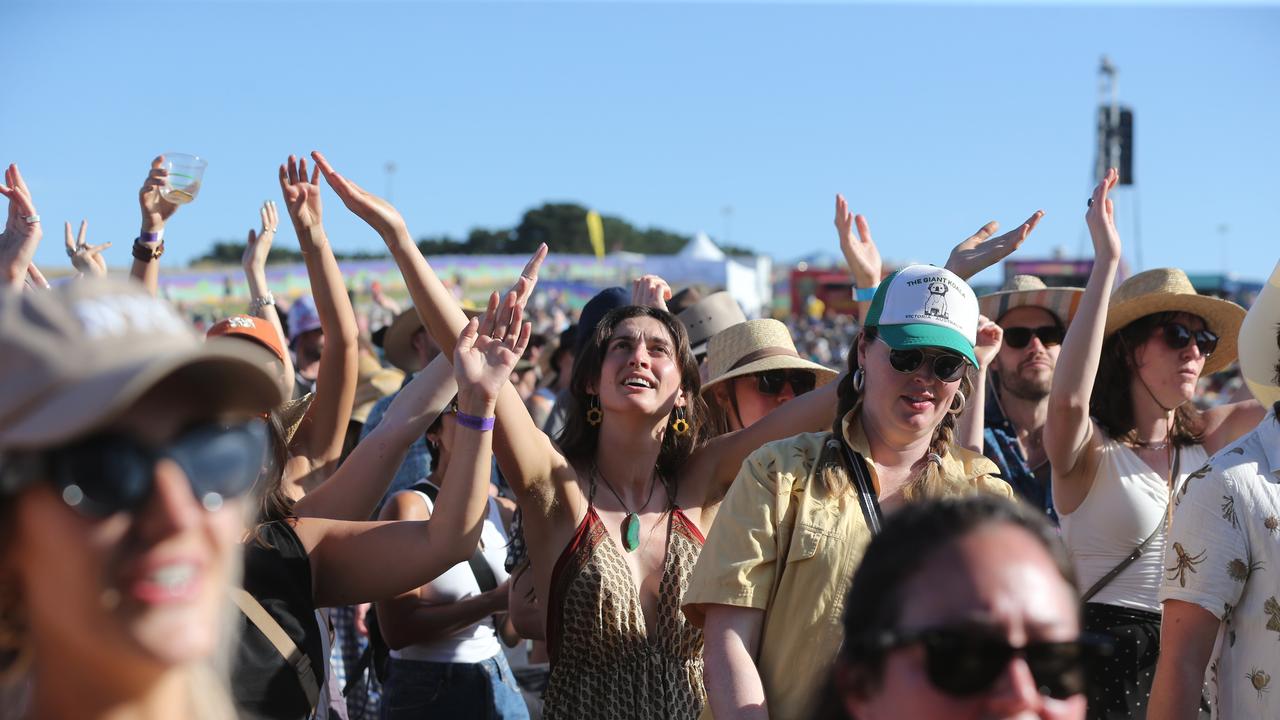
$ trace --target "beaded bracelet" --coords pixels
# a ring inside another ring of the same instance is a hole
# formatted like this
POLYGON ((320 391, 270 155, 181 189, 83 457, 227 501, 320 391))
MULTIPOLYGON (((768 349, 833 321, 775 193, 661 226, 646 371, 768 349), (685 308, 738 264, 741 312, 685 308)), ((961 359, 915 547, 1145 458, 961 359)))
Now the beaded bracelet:
POLYGON ((455 414, 455 418, 458 425, 470 429, 483 432, 493 430, 495 423, 495 417, 483 417, 470 415, 459 411, 455 414))

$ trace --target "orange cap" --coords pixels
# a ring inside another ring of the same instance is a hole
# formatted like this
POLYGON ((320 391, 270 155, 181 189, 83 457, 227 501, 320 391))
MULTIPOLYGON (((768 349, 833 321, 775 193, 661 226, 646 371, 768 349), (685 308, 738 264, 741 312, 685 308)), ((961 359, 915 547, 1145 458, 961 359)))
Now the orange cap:
POLYGON ((256 342, 262 345, 272 352, 281 361, 285 361, 285 352, 275 328, 267 320, 247 315, 235 315, 216 323, 210 327, 206 334, 207 338, 223 336, 240 336, 256 342))

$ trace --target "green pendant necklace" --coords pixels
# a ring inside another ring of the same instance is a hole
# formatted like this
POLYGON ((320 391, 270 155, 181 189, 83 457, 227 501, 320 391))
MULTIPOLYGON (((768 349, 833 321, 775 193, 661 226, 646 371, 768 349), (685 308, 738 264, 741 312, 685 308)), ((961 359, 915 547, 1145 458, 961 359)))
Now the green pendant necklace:
MULTIPOLYGON (((620 526, 623 548, 629 553, 637 549, 639 545, 640 529, 640 523, 636 513, 631 510, 612 486, 603 476, 597 468, 593 466, 593 472, 606 486, 627 512, 620 526)), ((643 511, 651 500, 656 488, 657 474, 655 473, 651 482, 650 492, 645 502, 639 509, 643 511)))

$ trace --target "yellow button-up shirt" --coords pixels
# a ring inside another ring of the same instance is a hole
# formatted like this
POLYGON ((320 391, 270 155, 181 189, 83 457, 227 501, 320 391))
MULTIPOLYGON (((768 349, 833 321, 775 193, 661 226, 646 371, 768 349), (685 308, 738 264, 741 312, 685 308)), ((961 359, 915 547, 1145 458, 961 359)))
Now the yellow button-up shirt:
MULTIPOLYGON (((825 444, 833 438, 830 432, 802 434, 764 445, 745 461, 720 509, 693 572, 682 609, 693 624, 702 626, 705 605, 716 604, 764 609, 765 613, 757 664, 772 719, 808 718, 812 715, 843 639, 842 614, 852 578, 871 539, 856 490, 833 496, 827 493, 815 470, 825 444)), ((941 465, 949 486, 944 495, 990 492, 1013 498, 1009 485, 995 475, 997 467, 983 455, 953 446, 941 465)), ((869 458, 870 450, 860 424, 846 416, 842 428, 851 448, 869 458)), ((711 718, 709 704, 701 717, 711 718)), ((874 481, 875 468, 867 463, 874 481)))

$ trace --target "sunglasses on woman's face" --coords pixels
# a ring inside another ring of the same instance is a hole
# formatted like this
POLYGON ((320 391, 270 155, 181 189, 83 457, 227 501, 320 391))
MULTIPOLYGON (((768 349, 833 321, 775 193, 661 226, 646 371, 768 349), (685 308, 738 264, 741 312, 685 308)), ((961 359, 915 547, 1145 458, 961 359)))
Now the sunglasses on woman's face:
POLYGON ((126 435, 101 434, 17 460, 23 472, 41 474, 52 483, 66 503, 84 516, 98 518, 124 511, 135 511, 145 505, 153 492, 156 462, 165 457, 179 464, 186 475, 194 495, 209 510, 218 509, 223 500, 240 496, 249 490, 257 479, 265 462, 268 443, 266 426, 260 419, 241 424, 229 425, 218 423, 203 424, 188 430, 162 447, 147 446, 126 435))
POLYGON ((1214 333, 1206 329, 1195 331, 1190 330, 1186 325, 1176 322, 1171 322, 1160 326, 1164 341, 1169 348, 1176 350, 1182 350, 1194 339, 1196 345, 1202 355, 1208 358, 1217 348, 1219 337, 1214 333))
POLYGON ((934 376, 942 382, 951 382, 958 381, 966 372, 967 360, 963 357, 953 353, 944 352, 934 353, 927 353, 919 349, 898 350, 885 343, 889 348, 889 361, 894 370, 906 374, 915 373, 930 357, 934 376))
POLYGON ((1021 349, 1029 345, 1033 336, 1039 339, 1042 345, 1046 347, 1056 345, 1060 345, 1063 340, 1065 332, 1062 328, 1056 325, 1049 325, 1034 328, 1022 327, 1012 327, 1004 330, 1003 339, 1004 344, 1013 349, 1021 349))
POLYGON ((969 628, 940 628, 917 631, 900 631, 883 634, 878 644, 881 650, 891 650, 919 643, 924 648, 926 673, 930 681, 938 690, 955 697, 969 697, 988 691, 1015 656, 1025 659, 1041 695, 1063 699, 1085 692, 1086 686, 1086 663, 1092 659, 1107 653, 1108 648, 1098 641, 1088 638, 1058 642, 1032 642, 1020 647, 1011 646, 1002 635, 969 628))
POLYGON ((785 370, 779 369, 765 371, 753 374, 757 384, 756 389, 760 394, 773 396, 782 393, 783 389, 789 384, 795 396, 802 395, 813 390, 816 384, 816 377, 813 372, 802 370, 785 370))

